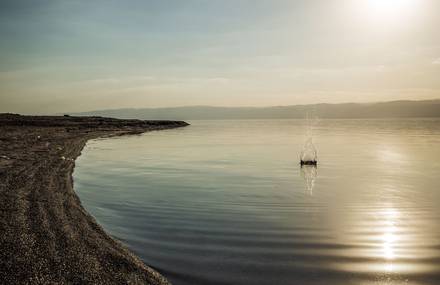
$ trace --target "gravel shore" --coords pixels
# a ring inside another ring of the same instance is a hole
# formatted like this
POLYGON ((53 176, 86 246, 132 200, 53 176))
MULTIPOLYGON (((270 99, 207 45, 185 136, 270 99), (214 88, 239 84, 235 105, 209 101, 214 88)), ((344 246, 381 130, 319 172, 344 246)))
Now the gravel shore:
POLYGON ((157 272, 146 265, 123 245, 108 235, 92 216, 85 211, 73 189, 72 173, 76 160, 88 139, 142 133, 148 131, 182 127, 189 124, 179 121, 156 121, 122 120, 98 117, 42 116, 23 116, 12 114, 0 114, 0 283, 7 284, 169 284, 169 282, 157 272))

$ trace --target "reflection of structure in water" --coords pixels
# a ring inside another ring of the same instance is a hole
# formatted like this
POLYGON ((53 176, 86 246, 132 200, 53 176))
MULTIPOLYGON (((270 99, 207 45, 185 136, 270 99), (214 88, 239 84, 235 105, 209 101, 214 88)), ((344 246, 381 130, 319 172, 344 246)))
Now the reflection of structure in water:
POLYGON ((317 166, 315 165, 310 165, 302 164, 301 167, 301 174, 304 179, 304 180, 306 183, 307 192, 309 195, 313 195, 313 189, 314 185, 317 175, 317 166))

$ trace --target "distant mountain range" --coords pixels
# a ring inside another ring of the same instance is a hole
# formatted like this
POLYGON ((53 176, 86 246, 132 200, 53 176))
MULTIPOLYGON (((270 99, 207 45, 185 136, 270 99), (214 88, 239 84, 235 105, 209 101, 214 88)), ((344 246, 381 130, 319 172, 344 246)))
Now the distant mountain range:
POLYGON ((165 108, 117 109, 92 111, 72 114, 82 116, 88 115, 120 118, 155 119, 180 120, 215 119, 276 119, 305 118, 307 114, 321 118, 403 118, 426 117, 440 117, 440 99, 438 100, 410 101, 398 101, 371 103, 316 104, 310 105, 298 105, 266 107, 228 107, 194 106, 165 108))

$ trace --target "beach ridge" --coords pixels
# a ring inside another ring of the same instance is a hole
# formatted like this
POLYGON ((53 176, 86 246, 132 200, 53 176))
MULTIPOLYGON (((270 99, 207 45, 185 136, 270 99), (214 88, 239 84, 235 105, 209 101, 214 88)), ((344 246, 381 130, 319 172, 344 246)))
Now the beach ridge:
POLYGON ((72 174, 75 166, 75 159, 79 156, 87 141, 91 139, 142 133, 149 131, 183 127, 189 124, 182 121, 155 121, 125 120, 97 117, 43 116, 24 116, 13 114, 0 114, 0 233, 0 278, 7 284, 90 283, 97 284, 170 284, 163 276, 145 264, 120 242, 109 236, 95 220, 82 206, 80 200, 74 191, 72 174))

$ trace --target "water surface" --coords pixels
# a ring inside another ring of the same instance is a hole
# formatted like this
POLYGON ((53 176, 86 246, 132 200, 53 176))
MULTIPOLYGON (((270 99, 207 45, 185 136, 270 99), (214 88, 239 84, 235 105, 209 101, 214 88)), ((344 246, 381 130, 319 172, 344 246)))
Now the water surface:
POLYGON ((305 121, 293 120, 192 121, 190 127, 149 133, 143 135, 90 141, 78 160, 74 175, 75 188, 85 207, 110 234, 121 240, 148 264, 157 269, 175 284, 440 284, 440 193, 439 186, 440 164, 440 120, 430 119, 412 120, 321 120, 314 131, 314 139, 319 155, 319 167, 300 167, 298 157, 305 139, 305 121))

